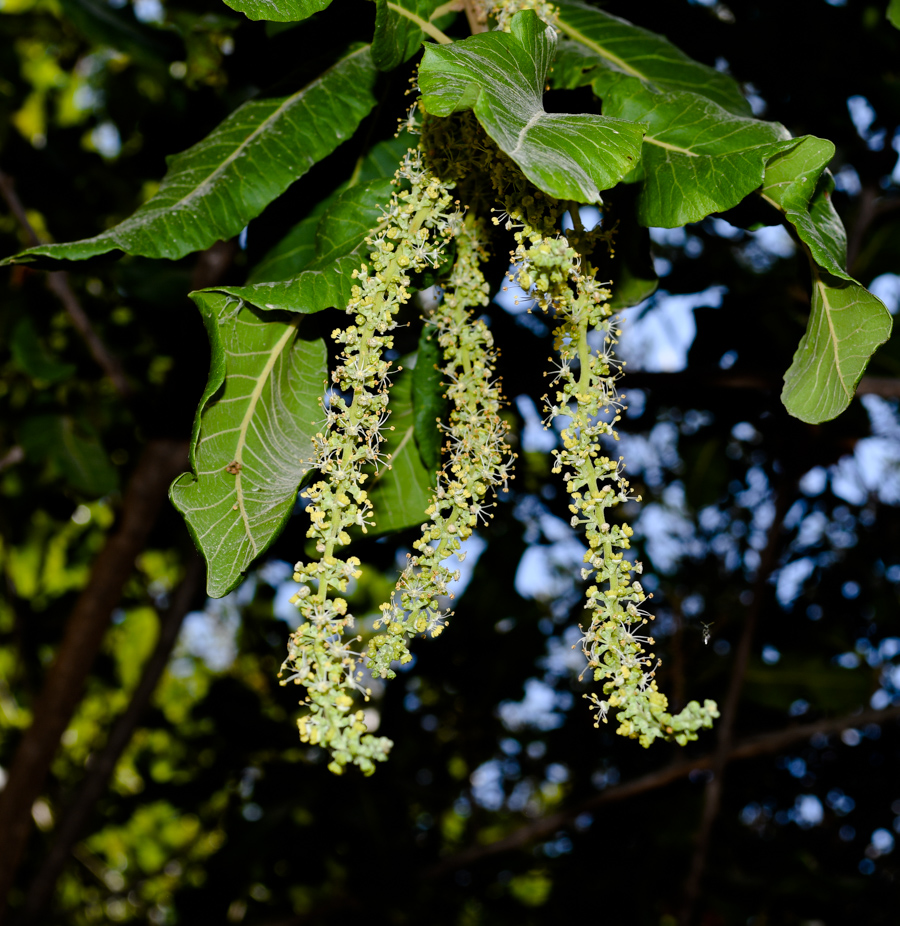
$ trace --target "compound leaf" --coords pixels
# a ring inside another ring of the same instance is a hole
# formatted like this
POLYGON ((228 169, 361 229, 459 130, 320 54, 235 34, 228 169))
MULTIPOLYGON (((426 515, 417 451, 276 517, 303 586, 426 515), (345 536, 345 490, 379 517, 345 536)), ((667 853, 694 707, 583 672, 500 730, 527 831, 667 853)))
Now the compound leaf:
POLYGON ((343 141, 349 138, 376 102, 371 92, 376 74, 368 47, 352 52, 303 89, 288 97, 250 101, 241 106, 200 143, 172 158, 159 192, 132 216, 97 237, 72 243, 44 245, 29 249, 7 262, 23 262, 36 255, 78 261, 118 249, 130 254, 175 259, 238 234, 245 225, 314 164, 326 157, 343 141))
POLYGON ((510 33, 494 32, 476 35, 451 45, 427 45, 419 72, 422 107, 438 117, 471 108, 490 137, 506 152, 537 187, 558 198, 587 202, 597 202, 600 191, 614 186, 639 160, 642 129, 638 125, 592 114, 548 114, 543 108, 543 89, 556 46, 556 32, 540 20, 533 11, 522 11, 513 18, 510 33))
MULTIPOLYGON (((321 427, 322 412, 319 403, 327 376, 325 343, 320 339, 306 340, 297 335, 303 314, 261 311, 226 293, 201 291, 191 295, 202 314, 211 343, 212 354, 209 379, 195 419, 190 458, 192 473, 181 474, 170 487, 170 499, 183 516, 208 566, 207 593, 220 598, 239 584, 245 570, 277 537, 294 508, 298 486, 310 466, 313 434, 321 427)), ((327 307, 311 296, 304 311, 314 312, 327 307)))
POLYGON ((889 338, 892 323, 890 315, 882 302, 858 283, 833 276, 814 267, 812 305, 807 328, 784 379, 782 400, 789 413, 809 423, 817 423, 834 418, 848 406, 871 355, 877 347, 889 338))

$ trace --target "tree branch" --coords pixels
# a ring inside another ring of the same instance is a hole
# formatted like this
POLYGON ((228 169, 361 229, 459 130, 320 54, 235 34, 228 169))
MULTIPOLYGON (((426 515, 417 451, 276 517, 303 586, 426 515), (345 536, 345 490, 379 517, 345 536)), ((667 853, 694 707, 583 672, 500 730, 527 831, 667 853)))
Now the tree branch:
POLYGON ((24 734, 11 765, 6 786, 0 794, 0 920, 1 922, 15 874, 23 856, 31 829, 31 807, 43 789, 54 754, 80 700, 85 682, 98 652, 112 612, 120 600, 123 588, 132 572, 135 557, 143 547, 165 498, 168 485, 177 474, 188 467, 187 441, 155 440, 147 445, 128 484, 118 526, 108 537, 92 568, 91 575, 70 616, 52 664, 46 674, 43 687, 33 707, 33 723, 24 734))
POLYGON ((693 919, 700 888, 708 857, 714 825, 720 811, 724 784, 724 772, 734 738, 734 729, 754 637, 760 616, 769 578, 775 568, 783 520, 789 508, 790 497, 786 478, 776 491, 775 510, 757 571, 752 592, 754 597, 747 610, 726 697, 718 725, 718 746, 712 766, 712 775, 706 786, 703 811, 695 840, 695 847, 684 891, 683 903, 679 919, 681 926, 688 926, 693 919))
POLYGON ((141 678, 127 709, 116 721, 102 750, 90 760, 86 774, 77 793, 61 817, 55 831, 53 844, 31 884, 26 899, 23 922, 27 924, 40 919, 52 896, 56 881, 76 842, 80 837, 97 802, 103 795, 120 757, 129 743, 166 667, 183 621, 202 586, 205 568, 202 560, 195 552, 189 559, 184 577, 173 595, 170 606, 160 620, 159 636, 154 650, 144 666, 141 678))
MULTIPOLYGON (((434 879, 487 858, 524 847, 571 825, 580 814, 592 811, 605 804, 628 799, 657 789, 689 776, 692 771, 712 768, 717 758, 717 751, 695 759, 678 762, 627 783, 614 786, 566 810, 544 817, 516 829, 506 837, 486 845, 472 846, 443 860, 425 871, 422 877, 434 879)), ((840 732, 851 727, 900 719, 900 706, 882 710, 874 710, 789 728, 747 738, 731 748, 725 757, 726 763, 772 754, 818 734, 831 734, 840 732)))
MULTIPOLYGON (((109 351, 95 330, 70 285, 68 275, 65 271, 53 271, 48 273, 47 282, 48 287, 60 301, 74 326, 82 338, 95 361, 109 378, 119 395, 126 397, 132 392, 120 363, 109 351)), ((10 210, 21 226, 30 245, 36 246, 42 243, 27 217, 26 212, 15 190, 13 179, 0 170, 0 193, 10 210)))

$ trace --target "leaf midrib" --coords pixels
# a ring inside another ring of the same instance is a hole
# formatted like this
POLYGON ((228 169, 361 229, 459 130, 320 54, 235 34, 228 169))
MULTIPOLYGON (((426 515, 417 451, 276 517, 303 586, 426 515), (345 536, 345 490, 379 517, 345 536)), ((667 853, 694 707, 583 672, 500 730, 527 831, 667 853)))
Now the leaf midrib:
POLYGON ((249 523, 249 519, 244 501, 245 495, 242 489, 242 454, 250 424, 263 389, 270 376, 275 364, 290 340, 296 335, 302 316, 296 316, 289 324, 287 328, 271 350, 267 361, 258 377, 242 420, 234 458, 241 466, 235 477, 235 488, 239 509, 246 533, 254 552, 259 552, 249 523))
POLYGON ((338 66, 358 55, 368 51, 368 45, 342 59, 314 80, 292 95, 286 98, 283 103, 266 118, 226 159, 180 200, 173 204, 152 211, 156 212, 174 210, 191 201, 198 196, 207 194, 201 192, 215 178, 231 165, 244 150, 275 118, 314 88, 322 84, 326 77, 338 66))
POLYGON ((602 57, 614 64, 623 71, 646 82, 650 82, 646 75, 629 65, 623 60, 605 48, 594 40, 589 38, 577 29, 559 18, 557 22, 562 31, 571 38, 575 39, 594 51, 602 57))
POLYGON ((834 355, 834 361, 838 379, 842 389, 847 396, 852 395, 846 386, 844 376, 842 372, 839 349, 839 340, 836 334, 832 321, 830 311, 831 307, 827 297, 827 288, 818 273, 815 273, 815 285, 819 290, 823 304, 823 312, 827 321, 830 338, 834 355))

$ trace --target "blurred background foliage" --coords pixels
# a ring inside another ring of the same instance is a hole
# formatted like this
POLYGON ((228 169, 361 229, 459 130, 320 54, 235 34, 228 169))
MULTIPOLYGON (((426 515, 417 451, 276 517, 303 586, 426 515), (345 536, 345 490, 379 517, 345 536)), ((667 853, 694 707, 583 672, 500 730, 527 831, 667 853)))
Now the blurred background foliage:
MULTIPOLYGON (((328 774, 319 751, 297 740, 295 695, 275 679, 292 621, 290 568, 306 540, 299 514, 242 587, 224 599, 204 601, 185 527, 168 504, 153 518, 32 815, 35 829, 9 901, 9 922, 327 924, 366 918, 377 923, 517 924, 555 922, 562 916, 651 924, 896 922, 900 825, 900 619, 900 337, 877 352, 856 402, 835 422, 813 427, 787 417, 779 403, 780 378, 803 331, 809 300, 804 262, 781 227, 743 232, 724 215, 684 229, 650 231, 660 292, 623 316, 629 405, 619 446, 645 504, 631 512, 654 599, 661 683, 676 705, 705 696, 733 704, 734 721, 684 750, 662 744, 647 751, 591 725, 576 651, 582 551, 548 461, 557 437, 538 422, 549 331, 541 319, 494 303, 490 309, 519 457, 519 474, 489 528, 472 543, 447 634, 416 647, 416 660, 390 685, 377 684, 368 719, 397 743, 389 763, 369 779, 328 774), (107 787, 89 800, 83 786, 114 725, 135 697, 165 625, 179 634, 147 708, 130 726, 107 787), (86 817, 53 884, 35 888, 73 806, 86 817)), ((392 135, 398 114, 383 109, 234 240, 178 262, 96 260, 60 277, 16 266, 0 275, 0 767, 8 769, 63 636, 66 621, 115 525, 126 487, 152 441, 186 441, 207 371, 208 347, 188 290, 215 282, 240 284, 275 241, 350 174, 360 149, 392 135), (71 299, 82 308, 113 367, 102 368, 74 319, 71 299)), ((0 249, 6 256, 32 243, 25 222, 44 240, 83 239, 123 219, 155 191, 167 157, 200 139, 243 100, 297 89, 348 43, 370 39, 375 6, 350 0, 299 25, 253 23, 214 0, 0 0, 0 249)), ((604 8, 666 35, 696 59, 727 69, 742 81, 757 113, 835 142, 836 205, 849 229, 851 272, 896 312, 900 299, 900 33, 887 25, 884 1, 654 0, 638 5, 611 0, 604 8)), ((415 534, 358 542, 366 571, 352 595, 355 614, 375 614, 415 534)))

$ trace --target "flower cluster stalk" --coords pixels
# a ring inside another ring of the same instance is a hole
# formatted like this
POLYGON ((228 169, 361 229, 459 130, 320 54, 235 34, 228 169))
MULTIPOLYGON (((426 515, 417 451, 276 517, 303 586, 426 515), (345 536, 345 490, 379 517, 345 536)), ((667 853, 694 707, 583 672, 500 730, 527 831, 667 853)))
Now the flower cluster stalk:
POLYGON ((379 230, 366 240, 370 247, 369 262, 353 273, 355 282, 347 309, 355 323, 331 334, 342 350, 327 403, 325 428, 314 437, 314 464, 322 478, 302 492, 311 524, 307 535, 314 540, 319 560, 296 563, 294 577, 301 587, 292 599, 300 611, 302 623, 290 638, 280 684, 294 683, 305 687, 308 713, 298 721, 301 741, 325 747, 333 757, 329 769, 339 773, 348 762, 358 765, 366 775, 374 771, 374 761, 385 760, 391 744, 388 739, 367 734, 363 710, 354 710, 354 692, 369 695, 362 683, 361 655, 351 648, 360 638, 346 638, 355 626, 344 595, 351 579, 361 576, 357 557, 340 558, 338 549, 350 543, 349 529, 372 525, 372 506, 364 486, 370 472, 388 463, 380 449, 388 415, 389 363, 382 354, 392 347, 396 313, 410 298, 410 274, 437 266, 445 243, 459 231, 463 221, 446 185, 424 168, 420 151, 410 149, 396 175, 394 193, 379 230))
POLYGON ((470 218, 457 239, 457 259, 444 291, 443 300, 426 324, 433 327, 445 360, 441 372, 451 406, 448 424, 442 425, 448 437, 444 450, 445 463, 437 478, 436 489, 427 512, 430 520, 422 526, 422 535, 413 545, 417 553, 410 557, 390 601, 382 606, 382 615, 375 624, 386 629, 371 641, 367 666, 380 677, 394 677, 390 664, 397 659, 403 664, 411 659, 406 640, 421 632, 437 637, 450 613, 441 610, 439 598, 448 595, 447 583, 459 576, 443 564, 454 552, 462 562, 461 545, 489 515, 489 496, 499 487, 506 488, 513 459, 504 441, 508 426, 500 416, 502 400, 499 383, 494 376, 495 360, 492 335, 483 320, 474 318, 472 308, 488 304, 490 290, 479 268, 485 255, 477 222, 470 218))

